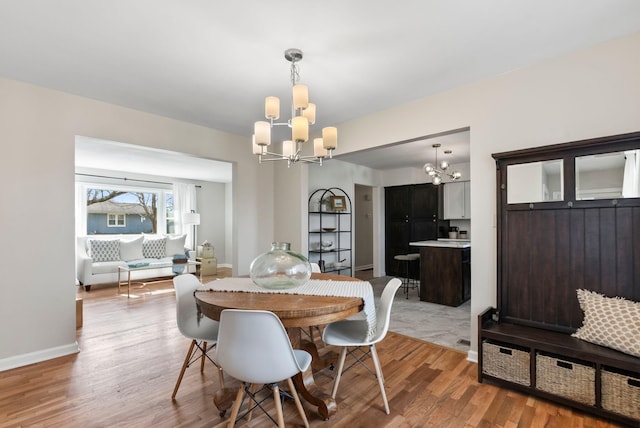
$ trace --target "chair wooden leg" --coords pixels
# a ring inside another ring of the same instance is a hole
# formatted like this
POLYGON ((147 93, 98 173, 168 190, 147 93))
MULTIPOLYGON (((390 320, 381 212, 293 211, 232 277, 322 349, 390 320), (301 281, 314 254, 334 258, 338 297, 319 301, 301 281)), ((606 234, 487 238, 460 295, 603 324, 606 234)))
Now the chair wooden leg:
POLYGON ((188 351, 186 356, 181 370, 177 381, 173 391, 172 398, 173 399, 174 399, 176 395, 182 380, 192 354, 195 346, 196 344, 196 340, 192 340, 188 351))
POLYGON ((276 409, 278 426, 280 428, 285 428, 284 420, 283 415, 282 403, 280 399, 280 393, 279 388, 277 384, 274 384, 273 391, 273 395, 276 409))
POLYGON ((342 373, 346 357, 347 351, 347 347, 343 347, 341 350, 340 358, 337 372, 331 396, 334 400, 335 399, 337 392, 342 373))
POLYGON ((228 428, 233 428, 235 425, 235 421, 238 415, 239 409, 241 404, 244 397, 244 384, 241 384, 235 399, 229 421, 228 428))
POLYGON ((207 347, 207 342, 205 341, 204 340, 202 348, 201 367, 201 373, 204 373, 204 366, 206 357, 207 347))
POLYGON ((384 379, 383 377, 379 359, 374 345, 370 345, 370 349, 372 358, 374 362, 374 364, 376 371, 378 382, 384 403, 386 413, 390 415, 390 411, 388 403, 384 386, 384 379))
POLYGON ((288 386, 297 408, 303 420, 305 428, 309 428, 309 424, 303 407, 292 380, 293 379, 289 378, 287 380, 288 386))

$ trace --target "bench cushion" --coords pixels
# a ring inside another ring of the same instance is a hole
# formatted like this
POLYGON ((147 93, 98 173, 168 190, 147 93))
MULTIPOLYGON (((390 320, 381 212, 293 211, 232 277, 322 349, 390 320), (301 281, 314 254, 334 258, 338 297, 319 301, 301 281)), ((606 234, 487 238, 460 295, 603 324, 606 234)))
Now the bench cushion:
POLYGON ((578 298, 581 308, 584 312, 583 326, 576 331, 573 336, 586 341, 611 348, 640 358, 640 303, 631 301, 618 297, 612 298, 587 290, 577 290, 578 298))

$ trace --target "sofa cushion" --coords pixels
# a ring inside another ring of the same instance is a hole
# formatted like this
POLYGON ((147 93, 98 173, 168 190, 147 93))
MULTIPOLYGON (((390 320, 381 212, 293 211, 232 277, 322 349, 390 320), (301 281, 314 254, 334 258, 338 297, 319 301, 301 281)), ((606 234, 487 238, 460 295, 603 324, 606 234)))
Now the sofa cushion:
MULTIPOLYGON (((97 274, 106 274, 117 273, 118 271, 117 266, 126 266, 126 263, 119 261, 106 261, 104 262, 94 262, 92 265, 92 274, 96 275, 97 274)), ((125 278, 126 280, 126 275, 125 278)))
POLYGON ((137 260, 143 258, 143 236, 140 236, 132 240, 120 240, 120 259, 126 261, 137 260))
POLYGON ((164 238, 160 238, 156 239, 144 239, 142 249, 144 258, 161 258, 165 257, 166 239, 164 238))
POLYGON ((186 235, 181 235, 179 236, 168 236, 166 240, 165 256, 169 257, 173 256, 177 254, 185 255, 185 243, 186 235))
POLYGON ((93 239, 89 241, 91 258, 96 262, 116 261, 120 260, 120 248, 119 239, 111 240, 93 239))
POLYGON ((634 302, 617 297, 611 298, 591 291, 578 289, 577 294, 580 306, 584 313, 583 326, 576 331, 573 336, 586 341, 614 349, 640 358, 640 302, 634 302))

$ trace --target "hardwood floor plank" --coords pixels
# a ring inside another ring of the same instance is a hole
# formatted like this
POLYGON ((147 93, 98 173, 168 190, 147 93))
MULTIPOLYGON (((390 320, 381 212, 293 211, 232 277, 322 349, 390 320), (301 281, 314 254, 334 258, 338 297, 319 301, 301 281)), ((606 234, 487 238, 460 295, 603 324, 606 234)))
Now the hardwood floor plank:
MULTIPOLYGON (((171 281, 133 288, 131 300, 117 293, 114 287, 97 288, 89 292, 78 292, 84 299, 84 327, 76 332, 81 353, 0 373, 0 428, 29 427, 186 427, 225 427, 228 421, 220 416, 211 399, 219 386, 214 366, 207 362, 201 375, 198 363, 187 369, 175 402, 170 399, 189 341, 178 332, 175 321, 175 299, 171 281)), ((467 361, 464 353, 390 332, 385 340, 377 346, 384 372, 391 414, 386 416, 375 377, 361 367, 355 367, 344 374, 337 397, 339 412, 329 421, 323 421, 311 406, 305 405, 310 427, 490 427, 586 427, 608 428, 617 426, 591 416, 488 384, 479 384, 476 380, 476 365, 467 361)), ((301 420, 293 403, 286 400, 283 407, 286 426, 301 426, 301 420)), ((334 371, 324 369, 315 375, 317 385, 329 393, 333 384, 334 371)), ((271 426, 266 416, 255 410, 252 421, 240 420, 237 427, 258 427, 271 426)), ((323 347, 316 337, 321 353, 336 351, 330 347, 323 347)), ((227 377, 227 386, 235 387, 238 383, 227 377)), ((269 400, 265 406, 274 413, 273 404, 269 400)))

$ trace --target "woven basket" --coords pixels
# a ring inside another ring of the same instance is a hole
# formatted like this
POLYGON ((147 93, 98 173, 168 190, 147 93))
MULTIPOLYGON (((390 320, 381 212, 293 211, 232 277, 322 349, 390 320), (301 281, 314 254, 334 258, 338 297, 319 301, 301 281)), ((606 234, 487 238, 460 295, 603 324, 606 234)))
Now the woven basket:
POLYGON ((530 386, 530 353, 526 351, 521 350, 508 346, 495 344, 485 341, 482 345, 482 352, 483 360, 482 369, 483 373, 495 377, 523 385, 530 386))
POLYGON ((640 420, 640 375, 636 376, 628 376, 603 369, 601 376, 602 407, 616 413, 640 420))
POLYGON ((595 369, 590 366, 537 353, 536 358, 536 388, 557 395, 590 405, 595 405, 595 369))

